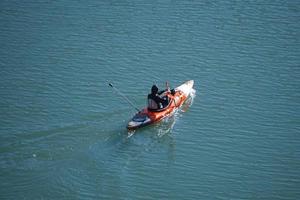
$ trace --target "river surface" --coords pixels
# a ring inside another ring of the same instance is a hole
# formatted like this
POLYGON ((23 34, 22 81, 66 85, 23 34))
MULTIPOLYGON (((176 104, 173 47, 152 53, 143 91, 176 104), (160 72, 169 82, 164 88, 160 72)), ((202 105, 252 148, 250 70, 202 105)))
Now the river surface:
POLYGON ((250 199, 286 199, 295 200, 300 198, 300 1, 212 1, 140 0, 126 1, 112 0, 64 1, 27 1, 1 0, 0 8, 0 199, 154 199, 250 199), (158 124, 137 131, 129 137, 125 125, 135 113, 134 109, 107 84, 111 83, 122 92, 139 108, 145 107, 147 95, 153 83, 164 89, 167 80, 173 88, 190 79, 195 80, 194 92, 189 102, 173 116, 158 124))

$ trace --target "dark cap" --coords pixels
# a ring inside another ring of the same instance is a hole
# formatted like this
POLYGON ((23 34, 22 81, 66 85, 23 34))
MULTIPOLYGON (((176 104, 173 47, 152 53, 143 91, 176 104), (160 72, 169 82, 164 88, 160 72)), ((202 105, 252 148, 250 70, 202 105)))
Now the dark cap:
POLYGON ((155 85, 153 85, 151 89, 151 92, 155 94, 158 92, 158 87, 155 85))

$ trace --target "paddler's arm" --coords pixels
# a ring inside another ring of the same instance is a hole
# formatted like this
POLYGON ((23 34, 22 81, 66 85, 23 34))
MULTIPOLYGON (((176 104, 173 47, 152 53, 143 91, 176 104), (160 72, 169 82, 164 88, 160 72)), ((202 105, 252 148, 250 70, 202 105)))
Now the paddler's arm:
POLYGON ((168 89, 164 89, 166 90, 159 91, 158 94, 159 95, 160 95, 166 92, 168 89))

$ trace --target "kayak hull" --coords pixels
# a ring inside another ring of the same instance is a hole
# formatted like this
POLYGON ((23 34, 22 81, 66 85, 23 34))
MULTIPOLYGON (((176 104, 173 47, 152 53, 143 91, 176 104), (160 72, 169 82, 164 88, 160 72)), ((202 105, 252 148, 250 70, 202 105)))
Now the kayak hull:
POLYGON ((130 130, 134 130, 152 124, 156 123, 167 117, 172 115, 187 99, 192 91, 194 83, 194 81, 190 80, 175 88, 175 94, 167 93, 168 96, 170 101, 169 105, 167 107, 160 111, 150 111, 147 107, 142 109, 140 112, 136 113, 132 119, 128 122, 127 128, 130 130))

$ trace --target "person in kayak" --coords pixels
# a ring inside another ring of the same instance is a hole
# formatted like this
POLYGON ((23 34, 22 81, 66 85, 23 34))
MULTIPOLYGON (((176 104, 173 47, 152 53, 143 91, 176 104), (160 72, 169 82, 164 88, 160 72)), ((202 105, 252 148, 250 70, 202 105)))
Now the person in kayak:
POLYGON ((151 93, 149 94, 148 95, 148 109, 152 111, 157 111, 164 108, 168 105, 169 101, 168 96, 165 96, 161 97, 159 96, 168 90, 168 89, 158 92, 158 87, 155 85, 153 85, 151 89, 151 93))

